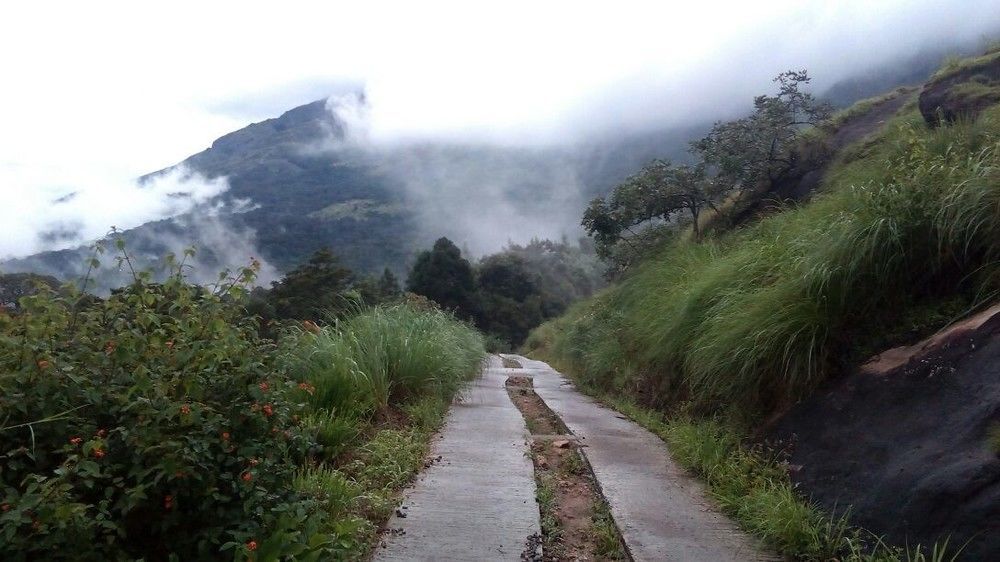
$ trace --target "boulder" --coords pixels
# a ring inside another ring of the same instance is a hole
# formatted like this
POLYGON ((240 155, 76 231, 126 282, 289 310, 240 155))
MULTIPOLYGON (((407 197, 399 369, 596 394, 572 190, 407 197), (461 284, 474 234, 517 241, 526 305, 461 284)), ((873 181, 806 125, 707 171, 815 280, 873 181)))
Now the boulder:
POLYGON ((947 124, 961 118, 973 119, 986 108, 1000 102, 1000 51, 961 63, 952 70, 946 70, 932 78, 924 87, 919 97, 918 105, 921 113, 928 125, 934 127, 940 124, 943 119, 947 124))

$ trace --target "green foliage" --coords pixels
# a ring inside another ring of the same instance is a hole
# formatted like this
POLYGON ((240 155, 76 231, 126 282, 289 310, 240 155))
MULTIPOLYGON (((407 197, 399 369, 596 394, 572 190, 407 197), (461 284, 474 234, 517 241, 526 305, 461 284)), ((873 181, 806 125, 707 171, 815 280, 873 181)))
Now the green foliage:
POLYGON ((285 339, 285 359, 292 369, 316 388, 310 402, 345 416, 361 416, 373 412, 386 413, 390 407, 400 405, 425 395, 449 398, 468 377, 475 372, 485 355, 481 336, 471 327, 454 319, 450 314, 439 310, 422 310, 406 304, 373 308, 313 332, 297 330, 285 339))
POLYGON ((830 107, 798 89, 810 80, 805 70, 784 72, 773 80, 780 85, 778 94, 757 96, 754 101, 755 112, 744 118, 715 124, 707 136, 691 144, 691 150, 699 161, 693 166, 676 166, 662 160, 655 160, 617 186, 607 198, 594 199, 583 214, 582 224, 589 235, 594 238, 598 254, 610 264, 612 273, 622 273, 636 263, 649 257, 649 246, 659 246, 680 226, 690 222, 695 240, 701 237, 700 217, 703 209, 710 208, 721 217, 719 204, 732 193, 754 190, 777 182, 795 167, 806 144, 800 142, 802 131, 829 118, 830 107))
POLYGON ((592 249, 583 240, 579 246, 536 239, 523 246, 512 243, 500 252, 483 258, 468 270, 456 247, 442 238, 432 251, 423 253, 410 275, 409 289, 455 311, 459 317, 474 320, 478 328, 487 334, 487 345, 491 352, 507 351, 523 342, 530 330, 542 322, 563 312, 570 303, 588 296, 603 283, 600 265, 592 249), (473 276, 471 290, 466 275, 470 270, 473 276), (451 292, 453 287, 459 287, 457 297, 451 292))
POLYGON ((382 301, 388 301, 396 298, 400 296, 402 291, 398 280, 389 268, 385 268, 382 275, 378 281, 378 291, 382 301))
POLYGON ((615 523, 607 502, 601 498, 595 501, 592 531, 596 539, 596 547, 595 554, 609 560, 628 560, 619 531, 615 523))
POLYGON ((429 298, 447 310, 456 312, 464 318, 470 318, 474 305, 474 295, 475 289, 474 274, 471 264, 463 258, 459 249, 448 238, 440 238, 435 243, 432 249, 419 254, 407 280, 407 289, 412 292, 429 298))
POLYGON ((785 71, 773 80, 780 86, 777 95, 758 95, 754 101, 754 111, 750 116, 733 121, 716 123, 707 136, 691 145, 707 165, 716 168, 720 182, 741 190, 753 189, 763 182, 773 182, 791 169, 795 162, 794 145, 801 129, 806 126, 819 124, 830 116, 830 108, 827 104, 819 102, 810 94, 800 91, 800 86, 810 82, 807 71, 785 71))
MULTIPOLYGON (((607 199, 600 198, 593 200, 584 213, 582 223, 588 234, 594 237, 599 255, 606 259, 616 257, 614 249, 621 245, 631 250, 628 254, 632 261, 642 257, 641 249, 632 240, 640 237, 640 232, 656 231, 655 227, 673 223, 681 223, 683 214, 688 213, 695 237, 700 237, 699 216, 705 207, 716 209, 716 203, 726 195, 724 184, 707 175, 704 163, 693 166, 682 165, 676 166, 661 160, 655 160, 614 189, 607 199)), ((616 263, 618 269, 624 269, 629 263, 616 263)))
POLYGON ((1000 423, 994 422, 989 428, 987 434, 987 446, 990 451, 999 456, 1000 456, 1000 423))
POLYGON ((0 549, 5 560, 163 558, 170 553, 183 559, 219 557, 220 548, 246 553, 248 541, 305 557, 322 546, 318 526, 323 516, 312 502, 289 489, 297 459, 303 459, 312 443, 294 422, 305 396, 289 373, 275 365, 267 344, 257 340, 256 327, 242 316, 238 303, 255 271, 246 268, 238 277, 222 280, 215 294, 182 282, 179 273, 162 284, 150 284, 137 272, 134 283, 103 300, 90 299, 70 288, 62 295, 45 290, 21 299, 20 315, 0 319, 0 472, 4 509, 0 516, 0 549))
MULTIPOLYGON (((940 318, 931 303, 945 303, 950 310, 970 309, 996 296, 1000 284, 1000 190, 1000 114, 987 112, 976 122, 928 130, 915 110, 901 117, 856 158, 829 172, 823 194, 806 206, 777 214, 741 231, 702 242, 675 240, 618 286, 572 308, 567 315, 538 330, 527 345, 602 388, 642 393, 647 403, 660 404, 688 397, 702 410, 735 405, 758 414, 807 394, 827 377, 858 359, 858 343, 880 332, 892 332, 915 311, 940 318)), ((917 321, 923 329, 939 327, 917 321)))
POLYGON ((274 283, 266 299, 274 312, 274 318, 287 319, 320 319, 325 315, 342 313, 349 304, 344 296, 352 281, 352 272, 348 268, 341 266, 337 257, 328 249, 324 248, 315 252, 308 261, 292 270, 279 281, 274 283))
POLYGON ((213 292, 183 281, 184 263, 168 257, 174 272, 161 285, 148 282, 152 274, 137 269, 119 241, 119 266, 131 272, 134 282, 102 300, 69 287, 58 293, 42 286, 35 295, 22 297, 15 313, 0 315, 0 554, 5 560, 56 559, 93 560, 154 559, 354 560, 366 554, 401 488, 420 467, 432 431, 440 424, 451 398, 484 358, 481 338, 475 330, 434 308, 404 305, 366 310, 324 329, 307 322, 308 332, 290 328, 277 345, 259 337, 256 324, 242 309, 258 264, 221 277, 213 292))

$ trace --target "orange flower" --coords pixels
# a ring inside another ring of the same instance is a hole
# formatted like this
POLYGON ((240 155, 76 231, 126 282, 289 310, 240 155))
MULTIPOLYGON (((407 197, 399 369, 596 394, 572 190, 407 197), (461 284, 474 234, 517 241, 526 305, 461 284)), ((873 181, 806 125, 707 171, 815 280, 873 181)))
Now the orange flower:
POLYGON ((228 432, 223 432, 221 436, 222 440, 224 441, 228 441, 230 438, 230 433, 228 432))
POLYGON ((104 457, 106 453, 102 449, 98 448, 93 450, 92 454, 93 454, 95 458, 100 459, 104 457))
POLYGON ((262 407, 262 410, 264 414, 264 415, 269 417, 273 415, 273 408, 271 404, 267 404, 262 407))
POLYGON ((251 481, 253 477, 251 473, 249 472, 244 472, 241 476, 242 480, 245 482, 249 482, 251 481))
POLYGON ((41 369, 45 369, 49 367, 50 366, 50 362, 46 360, 40 360, 37 362, 37 366, 41 369))
POLYGON ((180 410, 182 414, 187 415, 191 413, 191 409, 190 406, 185 404, 181 406, 180 410))
POLYGON ((269 387, 268 383, 266 382, 261 382, 259 385, 260 390, 264 392, 268 391, 269 387))
POLYGON ((314 386, 308 383, 304 382, 303 382, 298 385, 299 390, 304 390, 304 391, 311 395, 312 395, 315 390, 314 386))
POLYGON ((247 548, 251 551, 253 551, 257 549, 257 545, 256 541, 252 540, 251 540, 246 543, 247 548))
POLYGON ((74 437, 69 440, 71 444, 75 445, 79 445, 83 441, 81 437, 74 437))

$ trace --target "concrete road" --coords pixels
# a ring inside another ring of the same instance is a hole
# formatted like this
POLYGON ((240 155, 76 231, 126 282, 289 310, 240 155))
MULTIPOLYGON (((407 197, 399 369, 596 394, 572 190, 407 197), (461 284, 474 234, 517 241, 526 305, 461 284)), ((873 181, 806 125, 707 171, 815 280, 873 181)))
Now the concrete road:
POLYGON ((442 457, 422 473, 413 488, 407 491, 401 507, 389 522, 384 547, 378 546, 373 559, 383 561, 495 561, 520 560, 530 535, 540 535, 539 511, 536 503, 533 466, 528 456, 527 431, 523 418, 509 398, 504 385, 508 374, 497 357, 491 357, 489 367, 453 405, 441 433, 432 445, 432 457, 442 457))
POLYGON ((523 372, 510 371, 532 377, 535 391, 578 438, 633 559, 637 561, 662 561, 707 562, 774 560, 752 538, 745 534, 730 520, 719 512, 707 497, 701 483, 689 475, 672 460, 664 442, 655 435, 611 409, 605 407, 576 390, 568 380, 543 362, 511 355, 524 366, 523 372))

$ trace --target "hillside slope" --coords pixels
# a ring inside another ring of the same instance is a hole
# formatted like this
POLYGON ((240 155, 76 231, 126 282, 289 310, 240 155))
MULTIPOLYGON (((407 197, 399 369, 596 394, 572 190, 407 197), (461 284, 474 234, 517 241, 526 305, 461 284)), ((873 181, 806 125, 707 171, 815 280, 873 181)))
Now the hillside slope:
MULTIPOLYGON (((990 103, 1000 52, 948 65, 922 89, 921 101, 933 91, 950 106, 946 109, 908 97, 904 103, 863 104, 832 124, 834 138, 853 123, 867 123, 871 130, 848 131, 854 140, 823 163, 821 178, 805 203, 784 208, 734 230, 698 241, 677 235, 618 284, 533 332, 526 345, 530 352, 555 363, 595 391, 657 408, 678 420, 709 420, 694 450, 708 458, 700 467, 710 478, 718 451, 730 447, 712 442, 720 433, 714 420, 724 420, 737 433, 760 435, 763 426, 790 411, 777 425, 781 437, 797 436, 791 464, 802 464, 797 491, 828 510, 850 511, 852 521, 898 544, 932 541, 953 534, 961 543, 970 538, 970 560, 996 555, 1000 546, 986 536, 996 536, 994 500, 1000 491, 1000 456, 987 445, 1000 408, 996 388, 996 322, 984 324, 971 340, 957 340, 939 355, 918 358, 884 376, 854 374, 861 363, 879 351, 916 342, 953 321, 993 304, 1000 293, 1000 104, 990 103)), ((759 503, 736 514, 751 520, 778 517, 775 512, 758 513, 759 503)))

